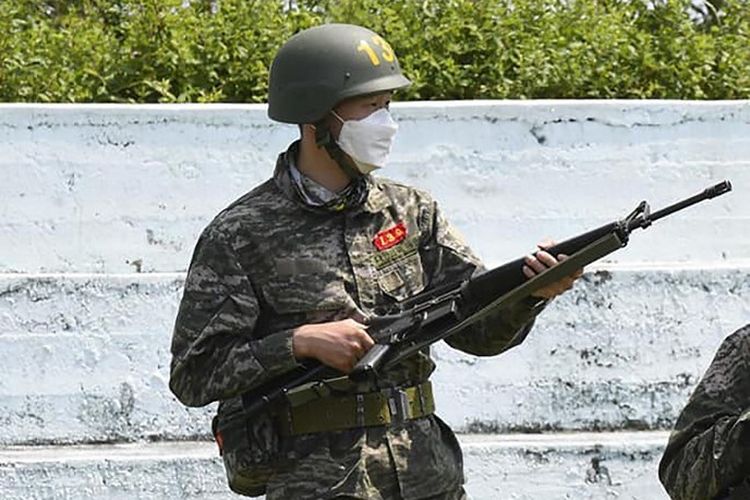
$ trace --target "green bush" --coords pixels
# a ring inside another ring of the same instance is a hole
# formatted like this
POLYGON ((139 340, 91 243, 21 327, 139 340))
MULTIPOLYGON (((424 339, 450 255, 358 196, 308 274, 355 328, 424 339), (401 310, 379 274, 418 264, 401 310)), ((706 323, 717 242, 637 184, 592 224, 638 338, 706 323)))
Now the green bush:
POLYGON ((299 0, 295 2, 276 0, 0 0, 0 101, 83 102, 262 102, 266 99, 268 68, 278 47, 296 31, 325 22, 345 22, 365 25, 382 34, 395 48, 404 70, 414 83, 400 98, 404 99, 565 98, 634 98, 733 99, 750 97, 750 0, 712 2, 722 7, 704 17, 696 15, 688 0, 299 0))

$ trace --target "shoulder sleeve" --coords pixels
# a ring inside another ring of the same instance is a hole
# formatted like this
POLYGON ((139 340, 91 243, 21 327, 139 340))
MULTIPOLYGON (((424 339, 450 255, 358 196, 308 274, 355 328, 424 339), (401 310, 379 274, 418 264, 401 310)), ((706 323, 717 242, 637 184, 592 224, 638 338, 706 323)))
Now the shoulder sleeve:
POLYGON ((259 314, 259 304, 247 274, 243 270, 232 246, 216 231, 209 227, 198 241, 187 276, 173 333, 171 348, 172 357, 169 389, 187 406, 199 406, 238 395, 298 365, 293 355, 291 330, 273 333, 261 339, 256 339, 253 334, 259 314))
MULTIPOLYGON (((430 280, 430 286, 438 286, 442 284, 462 281, 485 271, 484 265, 469 247, 460 233, 449 222, 436 202, 432 201, 426 217, 430 222, 430 229, 427 241, 423 248, 425 267, 430 280)), ((522 342, 531 329, 535 317, 542 310, 543 301, 531 299, 513 307, 489 316, 463 332, 450 337, 445 341, 452 347, 474 355, 495 355, 522 342)))
POLYGON ((718 350, 714 359, 679 416, 659 465, 659 478, 673 500, 695 500, 712 499, 727 492, 747 477, 750 469, 750 435, 748 431, 750 418, 750 324, 726 339, 718 350))

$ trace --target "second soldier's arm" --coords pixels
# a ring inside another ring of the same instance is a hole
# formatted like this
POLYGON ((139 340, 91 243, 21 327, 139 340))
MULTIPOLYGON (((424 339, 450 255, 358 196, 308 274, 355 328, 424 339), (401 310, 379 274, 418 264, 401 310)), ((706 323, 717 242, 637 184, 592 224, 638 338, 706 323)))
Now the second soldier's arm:
POLYGON ((750 324, 725 340, 709 368, 681 413, 659 465, 659 475, 662 483, 673 500, 708 500, 727 493, 730 487, 735 486, 750 474, 750 346, 750 324))

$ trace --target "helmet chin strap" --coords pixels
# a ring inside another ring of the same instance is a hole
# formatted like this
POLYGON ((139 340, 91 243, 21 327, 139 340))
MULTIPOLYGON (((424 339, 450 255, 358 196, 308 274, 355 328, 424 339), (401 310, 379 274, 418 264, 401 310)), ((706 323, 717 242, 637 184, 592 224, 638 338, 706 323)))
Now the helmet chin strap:
POLYGON ((356 180, 364 176, 354 167, 349 159, 333 138, 329 128, 324 119, 315 124, 315 133, 316 145, 325 147, 330 157, 335 161, 345 174, 347 174, 352 180, 356 180))

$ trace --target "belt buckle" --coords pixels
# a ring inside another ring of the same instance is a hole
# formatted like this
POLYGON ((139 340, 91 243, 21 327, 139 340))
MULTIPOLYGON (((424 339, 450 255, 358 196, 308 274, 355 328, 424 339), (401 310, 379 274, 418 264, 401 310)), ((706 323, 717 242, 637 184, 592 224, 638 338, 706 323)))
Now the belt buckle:
POLYGON ((391 389, 387 400, 389 412, 391 416, 391 423, 401 423, 410 418, 409 405, 408 399, 405 391, 397 388, 391 389))

